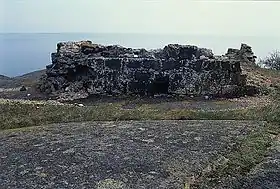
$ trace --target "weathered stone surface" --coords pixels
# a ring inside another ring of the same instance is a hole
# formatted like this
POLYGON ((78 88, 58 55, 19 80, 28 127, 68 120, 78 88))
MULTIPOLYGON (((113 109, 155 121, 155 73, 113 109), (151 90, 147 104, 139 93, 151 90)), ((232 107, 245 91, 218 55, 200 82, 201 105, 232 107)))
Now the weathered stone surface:
POLYGON ((148 51, 144 49, 138 49, 126 48, 119 46, 106 46, 95 44, 89 41, 83 41, 79 42, 70 42, 58 43, 56 53, 52 53, 52 64, 47 66, 46 76, 41 84, 40 89, 44 92, 69 99, 83 98, 92 95, 99 94, 116 95, 125 94, 130 95, 134 94, 147 95, 152 95, 160 93, 169 94, 191 95, 198 96, 206 95, 215 96, 238 96, 246 84, 246 76, 242 75, 240 66, 241 62, 245 57, 247 61, 253 61, 254 57, 249 46, 242 44, 240 51, 230 50, 226 56, 214 56, 211 50, 194 46, 173 44, 168 45, 162 49, 148 51), (233 87, 236 91, 228 93, 233 87))
POLYGON ((238 59, 244 64, 255 64, 256 60, 257 57, 254 54, 251 47, 246 44, 241 44, 241 47, 239 51, 239 49, 235 49, 229 48, 227 54, 226 52, 226 56, 227 56, 232 59, 238 59))
POLYGON ((17 188, 21 189, 40 188, 89 188, 106 189, 111 188, 134 189, 143 188, 180 189, 187 185, 193 176, 198 174, 221 155, 226 154, 234 148, 239 139, 263 127, 262 123, 243 121, 176 121, 150 121, 118 122, 99 122, 56 124, 43 127, 37 127, 21 130, 8 130, 0 132, 0 188, 17 188))

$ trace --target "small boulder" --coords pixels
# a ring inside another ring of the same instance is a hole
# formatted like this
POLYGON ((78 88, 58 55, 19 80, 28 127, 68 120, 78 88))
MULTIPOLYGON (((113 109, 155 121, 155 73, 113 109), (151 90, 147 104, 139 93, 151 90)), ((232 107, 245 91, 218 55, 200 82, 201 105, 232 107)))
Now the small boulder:
POLYGON ((84 105, 80 103, 74 103, 75 106, 80 107, 84 107, 84 105))
POLYGON ((27 88, 24 86, 23 85, 20 89, 20 91, 27 91, 27 88))

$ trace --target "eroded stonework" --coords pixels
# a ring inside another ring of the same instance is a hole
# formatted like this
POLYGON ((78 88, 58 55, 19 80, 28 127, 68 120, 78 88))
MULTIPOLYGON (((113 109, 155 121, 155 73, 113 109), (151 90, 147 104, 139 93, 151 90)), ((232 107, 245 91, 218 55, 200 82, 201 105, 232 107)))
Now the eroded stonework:
POLYGON ((200 96, 204 95, 221 96, 232 96, 239 95, 246 87, 246 76, 242 74, 241 66, 242 58, 247 57, 247 60, 254 62, 255 56, 242 49, 250 49, 252 48, 242 43, 241 50, 229 50, 228 55, 218 56, 214 56, 211 50, 195 46, 172 44, 166 46, 162 49, 152 50, 126 48, 119 46, 106 46, 95 44, 89 41, 83 41, 79 42, 65 42, 57 44, 57 52, 52 54, 52 64, 47 66, 46 76, 41 84, 40 89, 44 92, 65 98, 73 99, 84 98, 95 94, 118 95, 135 95, 174 94, 200 96))

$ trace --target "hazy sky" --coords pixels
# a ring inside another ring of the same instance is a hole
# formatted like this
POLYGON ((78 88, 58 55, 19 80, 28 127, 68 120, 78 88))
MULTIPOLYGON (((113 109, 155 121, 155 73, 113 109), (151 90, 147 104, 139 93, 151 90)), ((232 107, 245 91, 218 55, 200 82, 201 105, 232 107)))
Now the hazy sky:
POLYGON ((233 35, 275 36, 280 37, 280 1, 247 1, 243 0, 237 1, 218 1, 210 0, 206 1, 176 0, 0 0, 0 32, 103 32, 112 33, 116 32, 127 33, 159 33, 182 34, 196 34, 233 35))

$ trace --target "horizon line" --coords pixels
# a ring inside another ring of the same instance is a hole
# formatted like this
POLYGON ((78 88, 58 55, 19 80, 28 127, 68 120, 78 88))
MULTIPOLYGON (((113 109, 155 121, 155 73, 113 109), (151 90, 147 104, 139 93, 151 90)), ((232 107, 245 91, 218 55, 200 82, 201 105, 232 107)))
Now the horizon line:
POLYGON ((251 35, 233 34, 200 34, 182 33, 144 33, 138 32, 140 33, 134 32, 0 32, 0 34, 103 34, 107 35, 112 34, 123 35, 127 34, 132 35, 168 35, 187 36, 223 36, 228 37, 226 36, 237 37, 241 37, 239 36, 246 37, 273 37, 280 38, 280 36, 274 35, 251 35))

